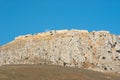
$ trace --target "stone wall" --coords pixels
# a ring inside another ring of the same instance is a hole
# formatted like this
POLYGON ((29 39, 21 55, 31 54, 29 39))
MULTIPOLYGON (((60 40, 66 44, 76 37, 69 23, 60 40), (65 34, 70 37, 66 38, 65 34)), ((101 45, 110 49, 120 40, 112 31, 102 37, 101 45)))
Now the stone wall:
POLYGON ((15 39, 15 40, 1 47, 0 48, 0 65, 13 64, 52 64, 66 66, 77 67, 84 68, 101 71, 120 72, 120 36, 117 36, 113 34, 111 34, 107 31, 97 31, 89 32, 85 30, 61 30, 59 31, 53 31, 31 35, 20 36, 16 38, 15 39))

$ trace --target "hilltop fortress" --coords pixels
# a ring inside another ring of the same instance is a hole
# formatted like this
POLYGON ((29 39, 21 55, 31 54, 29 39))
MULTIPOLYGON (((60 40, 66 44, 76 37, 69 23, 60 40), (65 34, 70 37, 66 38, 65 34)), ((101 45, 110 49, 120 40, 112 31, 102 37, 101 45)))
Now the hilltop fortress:
POLYGON ((84 68, 100 71, 113 72, 120 72, 120 36, 119 36, 112 34, 111 34, 107 31, 97 31, 89 32, 86 30, 54 30, 52 31, 40 33, 33 35, 30 34, 23 36, 16 37, 13 41, 7 44, 0 47, 0 65, 15 64, 51 64, 58 65, 75 67, 84 68))

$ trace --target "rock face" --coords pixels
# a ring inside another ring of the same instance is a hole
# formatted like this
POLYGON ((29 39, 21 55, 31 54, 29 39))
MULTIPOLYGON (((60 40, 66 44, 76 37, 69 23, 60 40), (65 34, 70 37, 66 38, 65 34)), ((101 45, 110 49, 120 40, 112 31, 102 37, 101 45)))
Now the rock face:
POLYGON ((59 65, 76 67, 92 69, 93 70, 116 72, 120 72, 120 36, 118 36, 111 34, 107 31, 100 31, 94 32, 96 31, 90 32, 89 32, 85 30, 60 30, 58 31, 53 31, 31 35, 20 36, 16 38, 15 39, 15 40, 5 45, 0 47, 0 65, 13 64, 42 64, 42 63, 59 65))

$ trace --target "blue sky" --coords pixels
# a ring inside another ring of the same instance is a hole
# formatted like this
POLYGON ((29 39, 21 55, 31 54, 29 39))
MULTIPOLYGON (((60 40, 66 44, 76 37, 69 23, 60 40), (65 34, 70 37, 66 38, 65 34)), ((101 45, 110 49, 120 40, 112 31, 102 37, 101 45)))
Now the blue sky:
POLYGON ((12 41, 16 36, 20 35, 27 34, 31 33, 32 34, 45 31, 47 30, 51 30, 56 29, 54 30, 63 29, 86 29, 90 31, 97 30, 109 30, 111 33, 116 34, 120 34, 120 0, 0 0, 0 45, 6 44, 8 42, 12 41))

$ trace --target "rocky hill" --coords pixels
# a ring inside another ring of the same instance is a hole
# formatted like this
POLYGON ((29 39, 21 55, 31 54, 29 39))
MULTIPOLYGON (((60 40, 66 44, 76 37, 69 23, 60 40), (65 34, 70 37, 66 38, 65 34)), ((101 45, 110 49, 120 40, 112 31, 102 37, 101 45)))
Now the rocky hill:
POLYGON ((32 35, 30 34, 24 36, 20 36, 16 38, 11 42, 7 44, 0 47, 0 65, 15 64, 51 64, 58 65, 75 67, 84 68, 100 71, 115 72, 120 72, 120 36, 119 36, 112 34, 111 34, 107 31, 100 31, 94 32, 96 31, 90 32, 89 32, 85 30, 56 30, 58 31, 53 30, 53 31, 46 32, 32 35))

